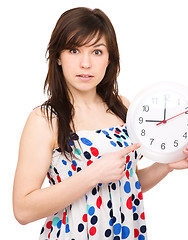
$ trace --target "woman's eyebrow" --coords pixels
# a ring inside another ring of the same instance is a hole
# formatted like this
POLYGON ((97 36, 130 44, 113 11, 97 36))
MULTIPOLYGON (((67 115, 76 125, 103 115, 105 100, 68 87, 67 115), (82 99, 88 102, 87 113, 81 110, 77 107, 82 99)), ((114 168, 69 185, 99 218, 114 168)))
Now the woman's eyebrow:
POLYGON ((102 46, 106 47, 107 46, 103 43, 99 43, 99 44, 94 45, 94 47, 98 47, 102 46))

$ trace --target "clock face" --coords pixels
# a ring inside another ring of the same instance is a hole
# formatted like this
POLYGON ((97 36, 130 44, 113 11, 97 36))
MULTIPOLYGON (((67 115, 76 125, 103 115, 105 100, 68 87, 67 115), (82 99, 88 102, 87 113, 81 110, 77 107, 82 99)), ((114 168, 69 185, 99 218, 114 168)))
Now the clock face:
POLYGON ((177 161, 185 157, 182 151, 188 143, 188 89, 178 84, 172 83, 161 83, 151 87, 135 98, 128 111, 127 118, 127 128, 129 136, 132 141, 140 143, 142 147, 140 149, 141 153, 152 160, 159 162, 170 162, 177 161))

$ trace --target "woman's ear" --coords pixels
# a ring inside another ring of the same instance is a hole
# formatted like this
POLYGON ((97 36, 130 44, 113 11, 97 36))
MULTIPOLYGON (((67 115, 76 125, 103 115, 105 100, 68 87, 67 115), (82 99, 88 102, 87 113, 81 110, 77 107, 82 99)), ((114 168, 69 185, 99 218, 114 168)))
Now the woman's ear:
POLYGON ((61 60, 58 58, 57 61, 58 65, 61 66, 62 64, 61 60))

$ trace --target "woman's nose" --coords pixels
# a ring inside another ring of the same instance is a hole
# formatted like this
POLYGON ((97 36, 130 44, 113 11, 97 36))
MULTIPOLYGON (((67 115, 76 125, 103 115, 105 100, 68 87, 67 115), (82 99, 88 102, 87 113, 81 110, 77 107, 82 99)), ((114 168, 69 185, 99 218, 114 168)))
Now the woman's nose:
POLYGON ((80 67, 82 68, 86 68, 86 69, 91 67, 91 56, 87 53, 83 54, 82 55, 80 61, 80 67))

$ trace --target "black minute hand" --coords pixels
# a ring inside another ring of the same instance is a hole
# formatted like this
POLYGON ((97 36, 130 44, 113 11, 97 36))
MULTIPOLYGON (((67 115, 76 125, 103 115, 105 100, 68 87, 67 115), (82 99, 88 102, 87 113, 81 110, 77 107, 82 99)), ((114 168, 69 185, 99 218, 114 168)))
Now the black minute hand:
POLYGON ((164 113, 164 122, 166 119, 166 100, 167 100, 165 95, 165 100, 164 113))

